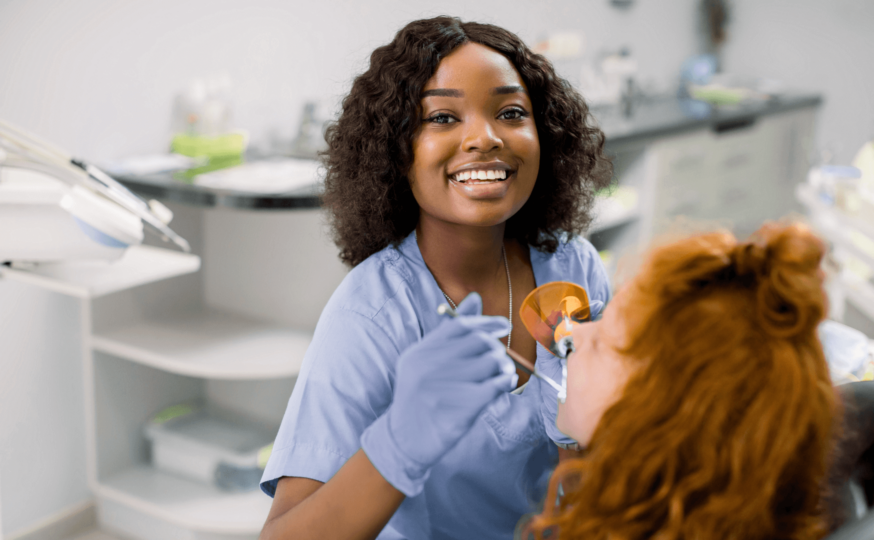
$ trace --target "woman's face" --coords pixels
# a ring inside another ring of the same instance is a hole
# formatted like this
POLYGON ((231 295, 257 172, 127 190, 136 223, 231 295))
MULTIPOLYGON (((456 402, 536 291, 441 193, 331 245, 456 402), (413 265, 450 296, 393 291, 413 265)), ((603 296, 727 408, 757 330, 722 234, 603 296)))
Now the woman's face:
POLYGON ((583 446, 588 444, 604 412, 620 398, 629 377, 634 370, 634 362, 616 350, 627 346, 627 315, 633 314, 633 309, 628 309, 630 292, 624 289, 617 293, 604 311, 599 321, 577 325, 573 331, 574 352, 568 357, 567 388, 566 402, 559 405, 556 423, 557 428, 583 446))
POLYGON ((435 74, 424 86, 421 103, 422 122, 413 142, 414 160, 408 175, 413 193, 421 209, 420 220, 435 220, 462 225, 489 226, 503 223, 522 207, 532 192, 539 169, 540 149, 531 102, 525 85, 511 63, 502 55, 490 48, 474 43, 468 43, 459 47, 441 61, 435 74))

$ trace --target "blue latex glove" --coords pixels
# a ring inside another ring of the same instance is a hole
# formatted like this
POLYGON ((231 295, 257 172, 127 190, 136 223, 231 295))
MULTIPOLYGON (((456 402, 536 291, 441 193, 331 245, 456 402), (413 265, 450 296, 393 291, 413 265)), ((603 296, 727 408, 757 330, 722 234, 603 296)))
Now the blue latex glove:
POLYGON ((503 317, 482 316, 482 300, 477 293, 471 293, 458 307, 459 317, 452 319, 448 318, 419 342, 405 350, 399 358, 393 400, 387 411, 363 432, 361 439, 362 449, 379 472, 395 487, 409 497, 421 492, 432 468, 470 429, 482 411, 500 395, 511 391, 517 383, 515 368, 499 338, 507 335, 510 329, 509 321, 503 317))
MULTIPOLYGON (((556 424, 558 409, 558 391, 544 381, 539 381, 541 388, 541 415, 548 437, 556 443, 565 444, 574 444, 576 441, 559 431, 556 424)), ((567 360, 559 358, 538 344, 537 351, 536 367, 538 371, 560 384, 562 383, 562 370, 567 364, 567 360)), ((599 319, 604 306, 603 302, 596 300, 590 300, 590 306, 593 320, 599 319)))

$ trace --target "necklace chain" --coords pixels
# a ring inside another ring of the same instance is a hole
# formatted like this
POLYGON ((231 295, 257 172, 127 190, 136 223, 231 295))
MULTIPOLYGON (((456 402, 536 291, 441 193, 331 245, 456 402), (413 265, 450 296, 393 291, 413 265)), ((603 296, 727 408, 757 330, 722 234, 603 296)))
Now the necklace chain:
MULTIPOLYGON (((513 321, 513 303, 512 286, 509 268, 504 245, 502 243, 502 257, 508 282, 509 300, 509 313, 508 317, 510 322, 510 333, 508 334, 507 349, 509 351, 511 344, 513 321)), ((438 284, 438 288, 454 310, 457 310, 457 306, 455 303, 438 284)))

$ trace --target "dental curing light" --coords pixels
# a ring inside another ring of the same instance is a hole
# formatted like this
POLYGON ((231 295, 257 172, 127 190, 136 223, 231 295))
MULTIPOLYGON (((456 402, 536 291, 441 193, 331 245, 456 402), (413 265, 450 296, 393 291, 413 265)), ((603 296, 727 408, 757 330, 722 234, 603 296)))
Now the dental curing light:
POLYGON ((188 242, 167 226, 174 216, 167 207, 155 200, 146 202, 96 167, 72 156, 44 140, 0 120, 0 262, 52 262, 81 259, 117 259, 126 248, 143 242, 145 229, 152 231, 165 241, 173 243, 186 252, 191 251, 188 242))

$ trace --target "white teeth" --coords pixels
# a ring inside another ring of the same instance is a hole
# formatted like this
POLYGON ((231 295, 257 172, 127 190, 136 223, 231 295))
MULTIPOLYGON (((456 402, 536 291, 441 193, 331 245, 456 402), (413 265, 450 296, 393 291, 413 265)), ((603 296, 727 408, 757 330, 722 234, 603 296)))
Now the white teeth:
POLYGON ((507 178, 507 171, 503 170, 480 170, 478 171, 465 171, 457 173, 454 177, 455 180, 461 182, 469 180, 502 180, 507 178))

